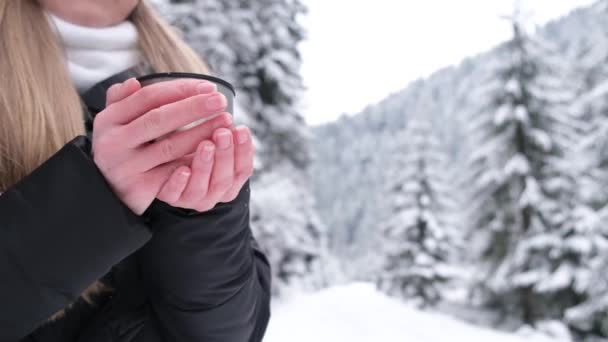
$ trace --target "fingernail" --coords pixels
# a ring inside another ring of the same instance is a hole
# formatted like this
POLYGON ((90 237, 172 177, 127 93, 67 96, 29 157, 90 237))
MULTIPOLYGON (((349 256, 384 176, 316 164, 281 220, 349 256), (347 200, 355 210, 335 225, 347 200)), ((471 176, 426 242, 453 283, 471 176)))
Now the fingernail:
POLYGON ((139 83, 139 82, 136 77, 132 77, 128 79, 124 82, 125 86, 127 84, 135 83, 139 83))
POLYGON ((216 90, 217 90, 217 86, 214 83, 205 81, 197 85, 196 89, 199 94, 210 93, 216 90))
POLYGON ((231 126, 232 124, 232 117, 229 113, 225 113, 227 114, 222 115, 221 114, 219 118, 217 118, 213 126, 214 129, 221 128, 219 127, 231 126))
POLYGON ((211 160, 213 156, 214 146, 212 143, 206 142, 204 144, 201 152, 203 160, 208 161, 210 161, 211 160))
POLYGON ((185 170, 181 172, 180 175, 183 178, 188 178, 190 176, 191 172, 189 170, 185 170))
POLYGON ((218 148, 222 149, 226 149, 230 147, 232 140, 231 133, 229 132, 222 132, 217 134, 217 142, 218 148))
POLYGON ((226 100, 224 95, 220 93, 216 93, 218 94, 213 95, 207 99, 206 104, 207 109, 213 111, 220 110, 226 107, 226 100))
POLYGON ((230 113, 226 113, 227 118, 226 119, 227 125, 229 125, 229 126, 233 124, 233 117, 230 113))
POLYGON ((126 87, 129 83, 129 82, 133 82, 131 80, 135 78, 132 78, 134 77, 130 78, 121 83, 118 87, 120 89, 122 89, 126 87))
POLYGON ((237 130, 237 135, 238 143, 240 144, 244 144, 248 139, 248 135, 249 137, 248 131, 246 127, 239 127, 235 130, 237 130))

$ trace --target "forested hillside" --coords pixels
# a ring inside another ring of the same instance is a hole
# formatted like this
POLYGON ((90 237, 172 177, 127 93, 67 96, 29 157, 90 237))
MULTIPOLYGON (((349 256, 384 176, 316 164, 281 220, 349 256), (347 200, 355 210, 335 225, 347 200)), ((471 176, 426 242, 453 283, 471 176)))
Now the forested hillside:
POLYGON ((531 33, 519 15, 504 21, 512 26, 513 38, 491 50, 410 84, 407 88, 355 115, 344 115, 337 121, 314 128, 312 173, 320 212, 331 229, 331 245, 353 279, 374 281, 389 293, 425 306, 441 301, 442 289, 458 287, 466 289, 468 303, 494 310, 499 316, 530 324, 553 320, 562 321, 579 339, 588 334, 608 336, 608 186, 608 1, 598 1, 594 6, 576 11, 531 33))

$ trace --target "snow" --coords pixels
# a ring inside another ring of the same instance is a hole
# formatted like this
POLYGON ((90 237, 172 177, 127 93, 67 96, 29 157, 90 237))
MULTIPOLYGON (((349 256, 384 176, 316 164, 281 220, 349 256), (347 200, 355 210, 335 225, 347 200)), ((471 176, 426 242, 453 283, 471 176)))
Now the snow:
POLYGON ((341 341, 358 342, 401 342, 405 341, 420 342, 450 341, 455 342, 561 342, 566 340, 550 338, 531 330, 526 330, 519 334, 501 332, 469 324, 446 315, 429 311, 421 311, 409 305, 388 297, 377 291, 371 283, 354 283, 326 289, 316 293, 295 295, 290 299, 274 305, 267 333, 264 342, 337 342, 341 341))
POLYGON ((504 173, 509 176, 516 175, 525 175, 529 173, 531 168, 526 156, 520 154, 516 154, 508 161, 504 167, 504 173))
POLYGON ((539 292, 555 292, 560 290, 566 288, 572 284, 572 279, 574 275, 575 271, 571 265, 566 263, 560 265, 556 271, 551 275, 542 280, 535 285, 535 289, 539 292))

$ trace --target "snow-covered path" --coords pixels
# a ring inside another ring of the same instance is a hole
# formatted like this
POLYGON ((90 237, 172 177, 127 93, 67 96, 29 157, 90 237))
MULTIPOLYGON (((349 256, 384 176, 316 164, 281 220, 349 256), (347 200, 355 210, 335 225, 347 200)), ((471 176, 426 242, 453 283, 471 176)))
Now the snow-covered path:
POLYGON ((318 293, 298 296, 286 303, 278 303, 273 309, 272 316, 264 342, 421 342, 466 342, 557 342, 556 340, 540 337, 522 337, 478 327, 441 314, 422 312, 381 294, 376 291, 372 285, 359 283, 328 289, 318 293))

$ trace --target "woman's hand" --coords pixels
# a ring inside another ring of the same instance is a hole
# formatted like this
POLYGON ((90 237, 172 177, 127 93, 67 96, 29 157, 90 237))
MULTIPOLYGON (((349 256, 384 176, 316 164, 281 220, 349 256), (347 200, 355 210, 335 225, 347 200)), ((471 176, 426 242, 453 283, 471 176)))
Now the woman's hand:
POLYGON ((242 125, 235 128, 218 128, 213 135, 213 141, 205 140, 200 143, 193 157, 191 167, 181 166, 177 168, 163 187, 158 195, 159 199, 173 206, 196 210, 201 212, 211 209, 219 202, 228 202, 235 199, 243 185, 252 174, 255 150, 251 137, 251 132, 247 126, 242 125))
MULTIPOLYGON (((156 83, 143 88, 136 79, 130 79, 122 83, 114 85, 108 90, 106 109, 95 116, 92 143, 93 159, 115 193, 135 214, 141 215, 152 202, 176 168, 191 162, 197 174, 200 174, 199 162, 193 163, 198 159, 188 155, 195 150, 201 141, 209 138, 218 127, 232 127, 231 114, 225 113, 185 131, 172 132, 190 123, 223 111, 227 105, 227 101, 223 94, 216 91, 216 86, 211 82, 189 79, 185 79, 156 83)), ((222 189, 227 181, 221 179, 222 186, 213 186, 222 189)), ((227 162, 220 162, 224 167, 227 162)))

